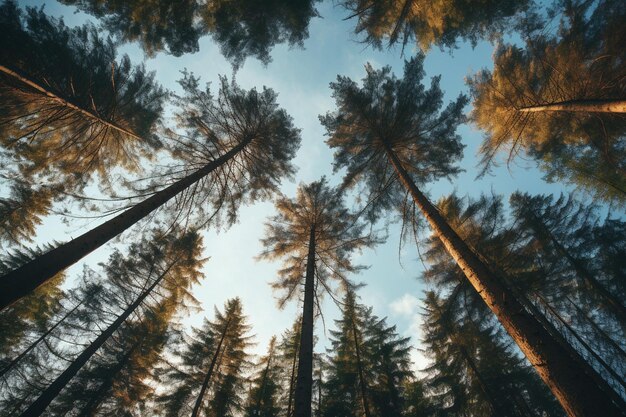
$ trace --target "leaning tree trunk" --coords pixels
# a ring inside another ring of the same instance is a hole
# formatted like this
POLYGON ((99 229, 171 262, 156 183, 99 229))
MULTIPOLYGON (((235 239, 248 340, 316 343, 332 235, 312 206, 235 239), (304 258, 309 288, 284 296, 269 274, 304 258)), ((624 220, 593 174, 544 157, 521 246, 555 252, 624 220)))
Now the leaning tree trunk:
POLYGON ((136 140, 143 141, 145 140, 133 132, 109 120, 104 119, 92 110, 83 108, 49 89, 25 75, 21 74, 16 70, 0 65, 0 72, 13 78, 36 91, 40 94, 46 97, 57 104, 72 110, 93 121, 106 127, 117 131, 136 140))
POLYGON ((297 377, 294 399, 294 417, 311 417, 313 370, 313 332, 314 310, 314 286, 315 264, 315 224, 310 228, 310 233, 305 282, 305 289, 301 329, 300 346, 297 377))
POLYGON ((521 112, 537 112, 550 111, 573 112, 607 113, 626 113, 626 100, 622 99, 591 99, 587 100, 574 100, 552 103, 542 105, 522 107, 518 110, 521 112))
POLYGON ((461 269, 472 285, 522 351, 570 417, 620 416, 624 415, 610 397, 595 384, 591 376, 585 373, 573 358, 569 356, 532 315, 528 313, 505 284, 452 228, 436 208, 417 187, 392 149, 385 143, 386 153, 400 180, 410 193, 414 201, 447 251, 461 269))
POLYGON ((362 402, 365 417, 371 417, 371 413, 369 409, 369 405, 367 399, 367 388, 366 383, 363 372, 363 366, 361 362, 360 347, 360 343, 359 343, 356 325, 354 318, 355 317, 351 317, 352 327, 354 337, 355 349, 357 363, 359 382, 361 392, 362 402))
POLYGON ((477 365, 467 351, 462 345, 458 344, 461 355, 474 375, 478 382, 481 390, 483 394, 486 398, 490 406, 492 414, 495 417, 508 415, 507 410, 503 408, 498 400, 496 395, 492 392, 491 388, 484 379, 482 375, 479 371, 477 365))
POLYGON ((223 342, 227 333, 228 329, 232 317, 233 316, 229 314, 226 324, 221 336, 215 352, 213 356, 208 370, 203 381, 200 392, 196 400, 192 413, 191 417, 198 417, 200 410, 203 400, 204 395, 208 387, 212 377, 217 361, 217 359, 220 355, 223 342))
POLYGON ((104 331, 67 367, 65 371, 52 382, 29 407, 28 409, 21 414, 21 417, 37 417, 43 414, 47 407, 87 362, 98 350, 115 332, 121 325, 141 304, 144 300, 162 280, 177 261, 173 261, 165 270, 111 325, 104 331))
POLYGON ((70 310, 50 328, 45 332, 16 357, 1 370, 0 371, 0 378, 8 372, 16 365, 29 353, 43 340, 49 335, 73 313, 85 300, 81 300, 77 305, 70 310))
POLYGON ((241 142, 223 155, 194 172, 148 198, 122 213, 78 237, 53 249, 5 275, 0 278, 0 311, 19 299, 27 295, 61 271, 75 263, 79 260, 126 230, 190 186, 211 173, 239 153, 252 139, 250 138, 241 142))

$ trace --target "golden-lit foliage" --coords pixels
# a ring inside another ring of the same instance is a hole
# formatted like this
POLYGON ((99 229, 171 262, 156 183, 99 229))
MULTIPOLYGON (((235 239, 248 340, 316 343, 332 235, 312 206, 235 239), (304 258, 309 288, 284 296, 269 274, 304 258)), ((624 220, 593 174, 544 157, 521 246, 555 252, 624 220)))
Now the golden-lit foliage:
POLYGON ((328 284, 329 277, 338 281, 347 286, 352 285, 345 274, 357 272, 361 267, 353 264, 350 258, 353 251, 374 245, 377 241, 371 232, 364 235, 365 225, 357 216, 345 207, 342 194, 335 189, 329 187, 324 177, 320 181, 299 185, 295 199, 281 197, 276 200, 277 214, 266 223, 266 232, 262 244, 266 248, 259 257, 268 260, 283 260, 283 267, 279 272, 279 278, 272 285, 274 289, 284 291, 280 304, 299 296, 299 288, 305 277, 311 232, 313 230, 315 237, 315 272, 319 283, 318 292, 330 291, 328 284))
POLYGON ((527 42, 526 49, 508 45, 500 46, 494 54, 494 71, 483 70, 468 80, 474 98, 471 118, 474 124, 485 132, 485 138, 480 150, 482 156, 483 171, 487 171, 499 152, 507 152, 509 163, 521 152, 539 160, 549 179, 572 182, 609 201, 626 201, 626 148, 624 144, 626 117, 622 114, 556 111, 521 111, 529 107, 581 100, 597 101, 626 98, 625 72, 622 64, 626 58, 623 46, 617 46, 617 39, 626 40, 626 31, 620 23, 619 12, 604 25, 597 26, 607 17, 597 10, 588 20, 579 15, 586 10, 574 8, 557 36, 553 38, 537 36, 527 42))
POLYGON ((385 42, 390 46, 400 42, 403 47, 414 40, 423 51, 427 51, 433 46, 454 47, 459 39, 467 40, 474 44, 484 37, 493 38, 508 27, 510 18, 527 6, 527 0, 520 1, 510 0, 503 1, 487 0, 474 1, 458 0, 439 0, 435 1, 419 0, 344 0, 340 2, 359 19, 355 29, 357 33, 365 32, 366 36, 365 41, 380 48, 385 42))

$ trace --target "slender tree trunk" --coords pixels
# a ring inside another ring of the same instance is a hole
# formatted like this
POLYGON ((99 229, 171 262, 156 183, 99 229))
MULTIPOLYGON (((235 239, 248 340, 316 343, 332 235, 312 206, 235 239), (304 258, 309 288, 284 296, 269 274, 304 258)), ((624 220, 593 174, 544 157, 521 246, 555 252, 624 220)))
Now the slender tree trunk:
POLYGON ((8 75, 62 106, 66 107, 75 111, 87 118, 130 137, 140 141, 145 141, 145 140, 133 132, 120 126, 113 122, 104 119, 98 115, 92 110, 86 109, 73 103, 69 100, 62 97, 58 94, 43 86, 39 83, 13 69, 11 69, 3 65, 0 65, 0 72, 8 75))
POLYGON ((101 384, 96 393, 91 397, 89 401, 82 410, 78 417, 95 417, 98 408, 106 395, 113 385, 115 376, 122 370, 133 354, 137 346, 137 343, 129 349, 113 368, 108 373, 107 379, 101 384))
POLYGON ((253 139, 243 141, 223 155, 196 171, 155 194, 138 204, 80 236, 59 246, 1 277, 0 278, 0 311, 21 298, 27 295, 60 272, 123 232, 164 204, 191 185, 208 175, 214 170, 228 161, 243 149, 253 139))
POLYGON ((61 391, 97 351, 114 333, 121 325, 140 305, 144 300, 161 281, 175 264, 176 261, 170 264, 166 269, 126 310, 81 353, 65 370, 62 374, 57 377, 29 407, 28 409, 21 414, 21 417, 36 417, 40 416, 61 391))
MULTIPOLYGON (((292 368, 290 377, 290 381, 288 397, 288 404, 286 417, 292 417, 292 406, 294 391, 294 385, 296 377, 296 361, 299 356, 299 337, 297 337, 295 343, 296 341, 292 364, 292 368)), ((301 332, 302 327, 300 323, 300 327, 299 331, 301 332)))
POLYGON ((354 339, 357 364, 359 379, 360 391, 361 389, 362 403, 365 417, 371 417, 369 406, 367 399, 367 391, 366 382, 363 373, 360 352, 360 348, 357 331, 356 324, 353 317, 351 317, 354 339))
POLYGON ((49 335, 73 313, 85 300, 81 300, 77 305, 70 310, 50 328, 32 343, 0 371, 0 378, 8 372, 16 365, 29 353, 43 340, 49 335))
POLYGON ((533 219, 536 226, 535 233, 537 233, 537 238, 541 240, 542 235, 546 237, 554 246, 559 254, 567 259, 574 269, 577 275, 593 290, 597 292, 616 316, 621 323, 626 323, 626 308, 622 302, 616 296, 606 289, 580 261, 569 253, 569 252, 561 243, 552 232, 532 210, 530 207, 529 212, 533 219))
POLYGON ((574 112, 614 113, 626 113, 626 100, 622 99, 600 99, 596 100, 575 100, 552 103, 542 105, 523 107, 518 110, 521 112, 536 112, 551 111, 574 112))
POLYGON ((391 148, 385 143, 387 155, 402 183, 410 193, 413 199, 450 255, 461 269, 472 285, 522 351, 555 396, 570 417, 623 416, 616 404, 612 402, 608 394, 602 391, 594 382, 591 376, 585 373, 573 358, 568 355, 532 315, 528 313, 502 281, 450 226, 445 219, 414 183, 391 148))
POLYGON ((268 361, 264 371, 259 392, 259 398, 256 405, 258 412, 260 411, 262 404, 263 395, 264 395, 267 384, 267 380, 269 372, 271 362, 274 352, 274 344, 272 343, 270 350, 268 353, 268 361))
POLYGON ((221 336, 215 352, 212 359, 208 370, 203 381, 201 389, 194 406, 191 417, 196 417, 199 415, 200 409, 202 405, 204 395, 209 385, 218 358, 221 352, 221 348, 224 340, 227 333, 228 329, 232 316, 233 315, 229 314, 226 324, 221 336))
POLYGON ((294 402, 294 412, 295 417, 311 417, 312 393, 313 347, 314 294, 315 256, 315 225, 311 225, 310 233, 305 282, 305 289, 301 330, 299 359, 294 402))

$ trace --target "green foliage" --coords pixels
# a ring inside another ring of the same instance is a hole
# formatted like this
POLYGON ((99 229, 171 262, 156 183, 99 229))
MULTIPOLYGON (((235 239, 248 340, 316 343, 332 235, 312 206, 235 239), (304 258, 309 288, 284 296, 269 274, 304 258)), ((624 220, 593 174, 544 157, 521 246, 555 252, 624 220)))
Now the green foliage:
POLYGON ((211 34, 221 48, 224 55, 235 65, 240 65, 249 56, 255 57, 266 63, 270 61, 270 51, 275 45, 287 42, 291 45, 301 45, 308 36, 308 27, 310 19, 318 15, 314 5, 317 0, 300 0, 296 1, 276 0, 259 2, 243 0, 218 0, 206 1, 188 0, 172 2, 165 0, 144 0, 131 2, 120 0, 62 0, 64 4, 72 5, 101 19, 104 27, 125 41, 138 41, 148 55, 153 56, 160 51, 165 51, 176 56, 186 53, 198 51, 198 39, 205 34, 211 34))
POLYGON ((265 354, 256 365, 257 370, 251 379, 252 387, 249 392, 244 415, 247 417, 278 417, 280 412, 280 403, 279 396, 281 388, 280 381, 280 375, 281 369, 276 350, 276 337, 273 337, 270 342, 266 356, 265 354))
POLYGON ((324 176, 321 180, 307 184, 301 184, 294 199, 282 196, 276 200, 277 215, 273 217, 266 224, 266 233, 262 243, 266 250, 259 255, 261 259, 275 260, 283 259, 283 267, 278 273, 278 279, 272 285, 274 289, 284 291, 280 301, 281 307, 287 301, 300 296, 300 288, 306 274, 310 235, 313 229, 315 237, 315 271, 319 296, 324 292, 332 292, 328 282, 330 278, 338 281, 347 288, 352 285, 345 274, 357 272, 364 267, 352 264, 350 257, 354 251, 373 246, 377 241, 373 233, 364 234, 366 225, 358 216, 345 207, 342 194, 337 190, 329 187, 324 176))
POLYGON ((337 107, 336 111, 320 117, 329 137, 327 144, 334 149, 334 171, 346 169, 344 186, 361 185, 366 196, 370 217, 375 218, 381 217, 387 208, 401 209, 406 197, 406 190, 399 181, 389 160, 386 149, 393 151, 418 186, 430 181, 452 177, 461 170, 454 164, 461 158, 463 146, 455 130, 464 119, 462 112, 466 99, 463 95, 442 110, 443 93, 439 86, 439 77, 434 77, 428 90, 421 82, 425 74, 423 67, 424 55, 420 54, 405 63, 404 78, 398 79, 392 74, 390 66, 376 71, 370 65, 366 67, 367 74, 360 87, 348 77, 339 76, 337 82, 331 84, 337 107))
POLYGON ((187 416, 191 413, 212 361, 216 362, 208 381, 208 388, 202 399, 201 414, 212 417, 231 416, 243 410, 243 393, 245 380, 243 373, 251 365, 247 351, 250 345, 249 326, 243 313, 240 300, 237 298, 226 301, 223 313, 215 308, 215 319, 211 321, 205 320, 201 328, 193 330, 193 335, 184 337, 182 345, 176 347, 172 353, 176 360, 169 362, 164 372, 159 376, 159 380, 166 389, 166 393, 156 400, 160 408, 164 410, 166 416, 187 416), (219 343, 223 336, 223 342, 219 343))
POLYGON ((0 7, 0 26, 3 36, 0 45, 0 64, 17 73, 20 79, 2 72, 0 76, 0 131, 3 145, 14 149, 23 171, 30 174, 39 173, 50 175, 58 183, 65 181, 72 182, 72 176, 86 176, 81 181, 86 181, 91 173, 98 172, 104 180, 112 168, 120 166, 135 171, 139 169, 138 160, 140 156, 148 156, 150 151, 159 146, 159 141, 152 134, 161 112, 166 93, 154 80, 154 74, 146 72, 143 66, 133 66, 126 55, 118 59, 113 41, 100 36, 91 24, 69 29, 62 21, 47 17, 42 10, 28 9, 24 15, 12 1, 5 1, 0 7), (66 176, 62 179, 54 178, 60 172, 66 176), (33 85, 25 84, 26 79, 33 85))
POLYGON ((516 1, 512 0, 503 1, 485 0, 474 2, 463 0, 450 0, 431 2, 424 0, 343 0, 339 2, 358 19, 355 29, 356 34, 365 33, 365 42, 380 48, 385 44, 390 47, 398 43, 404 48, 409 42, 416 41, 418 46, 424 51, 429 50, 433 45, 451 48, 455 47, 459 38, 475 46, 478 41, 485 38, 494 38, 510 28, 514 22, 514 16, 524 10, 530 4, 529 0, 516 1))
POLYGON ((520 109, 554 103, 582 100, 624 99, 626 95, 623 65, 626 56, 622 45, 626 37, 623 22, 626 17, 621 1, 603 0, 596 2, 571 1, 560 4, 559 10, 563 15, 560 30, 554 35, 530 34, 524 49, 513 45, 501 45, 494 53, 494 71, 483 70, 468 80, 474 98, 471 120, 486 133, 481 149, 483 170, 487 171, 500 151, 508 152, 509 163, 521 152, 537 160, 549 181, 571 183, 608 202, 623 204, 626 197, 626 149, 624 145, 625 126, 623 114, 558 111, 524 112, 520 109))

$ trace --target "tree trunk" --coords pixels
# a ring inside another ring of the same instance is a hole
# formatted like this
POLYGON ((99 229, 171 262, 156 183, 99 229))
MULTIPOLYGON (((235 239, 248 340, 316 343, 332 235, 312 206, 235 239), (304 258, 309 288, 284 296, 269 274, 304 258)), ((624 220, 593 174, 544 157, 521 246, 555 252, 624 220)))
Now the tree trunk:
POLYGON ((2 65, 0 65, 0 72, 8 75, 49 98, 50 100, 54 101, 60 105, 76 111, 87 118, 142 142, 145 140, 133 132, 120 126, 113 122, 104 119, 99 116, 92 110, 86 109, 73 103, 69 100, 64 98, 48 89, 37 82, 26 76, 21 74, 17 71, 2 65))
POLYGON ((259 393, 259 397, 256 406, 258 413, 261 409, 263 396, 265 392, 267 384, 267 380, 269 373, 271 362, 274 352, 274 344, 272 343, 269 350, 268 355, 268 361, 263 373, 259 393))
POLYGON ((363 373, 360 352, 360 347, 357 332, 356 324, 353 317, 351 317, 354 339, 359 381, 362 399, 362 403, 365 417, 371 417, 369 406, 367 399, 367 391, 366 382, 363 373))
POLYGON ((51 250, 3 276, 0 279, 0 311, 21 298, 27 295, 57 274, 126 230, 190 186, 206 176, 240 152, 253 139, 243 141, 223 155, 196 171, 155 194, 138 204, 80 236, 51 250))
POLYGON ((496 399, 497 396, 493 394, 490 388, 482 376, 473 360, 465 348, 457 342, 458 347, 462 356, 474 375, 478 382, 482 392, 490 406, 492 417, 505 417, 509 414, 505 408, 504 410, 496 399))
POLYGON ((104 381, 85 406, 77 417, 94 417, 100 404, 101 404, 105 396, 113 385, 116 376, 124 367, 133 354, 138 344, 134 344, 129 350, 108 373, 107 379, 104 381))
POLYGON ((626 100, 622 99, 600 99, 596 100, 573 100, 546 104, 542 105, 523 107, 518 110, 521 112, 534 112, 551 111, 574 112, 608 113, 626 113, 626 100))
POLYGON ((22 352, 1 370, 0 371, 0 378, 8 372, 16 365, 44 339, 49 335, 75 311, 82 304, 84 300, 81 300, 78 304, 69 311, 50 328, 32 343, 29 346, 29 347, 22 352))
POLYGON ((305 289, 301 329, 300 346, 296 387, 294 398, 294 413, 295 417, 311 417, 313 356, 313 331, 314 309, 315 247, 315 224, 310 228, 310 233, 305 282, 305 289))
POLYGON ((47 407, 87 362, 108 339, 135 310, 161 281, 177 261, 169 265, 166 269, 116 320, 104 331, 67 367, 65 371, 54 380, 29 407, 28 409, 21 414, 21 417, 37 417, 41 415, 47 407))
MULTIPOLYGON (((287 412, 286 417, 292 417, 292 406, 294 391, 294 386, 296 370, 296 361, 299 356, 299 338, 296 338, 296 342, 292 364, 292 368, 290 377, 290 381, 288 397, 288 401, 287 412)), ((299 331, 301 332, 302 327, 300 323, 300 327, 299 331)))
POLYGON ((567 354, 533 316, 528 313, 502 281, 450 226, 445 219, 414 183, 391 148, 385 143, 386 153, 400 180, 410 193, 414 201, 447 251, 464 273, 477 292, 496 316, 505 329, 517 344, 570 417, 620 416, 624 415, 606 393, 602 391, 571 357, 567 354))
POLYGON ((205 392, 208 387, 218 358, 221 352, 221 348, 224 340, 227 333, 228 329, 232 316, 229 314, 225 327, 220 338, 220 340, 217 346, 206 375, 205 376, 200 392, 194 406, 191 417, 197 417, 199 414, 205 392))

